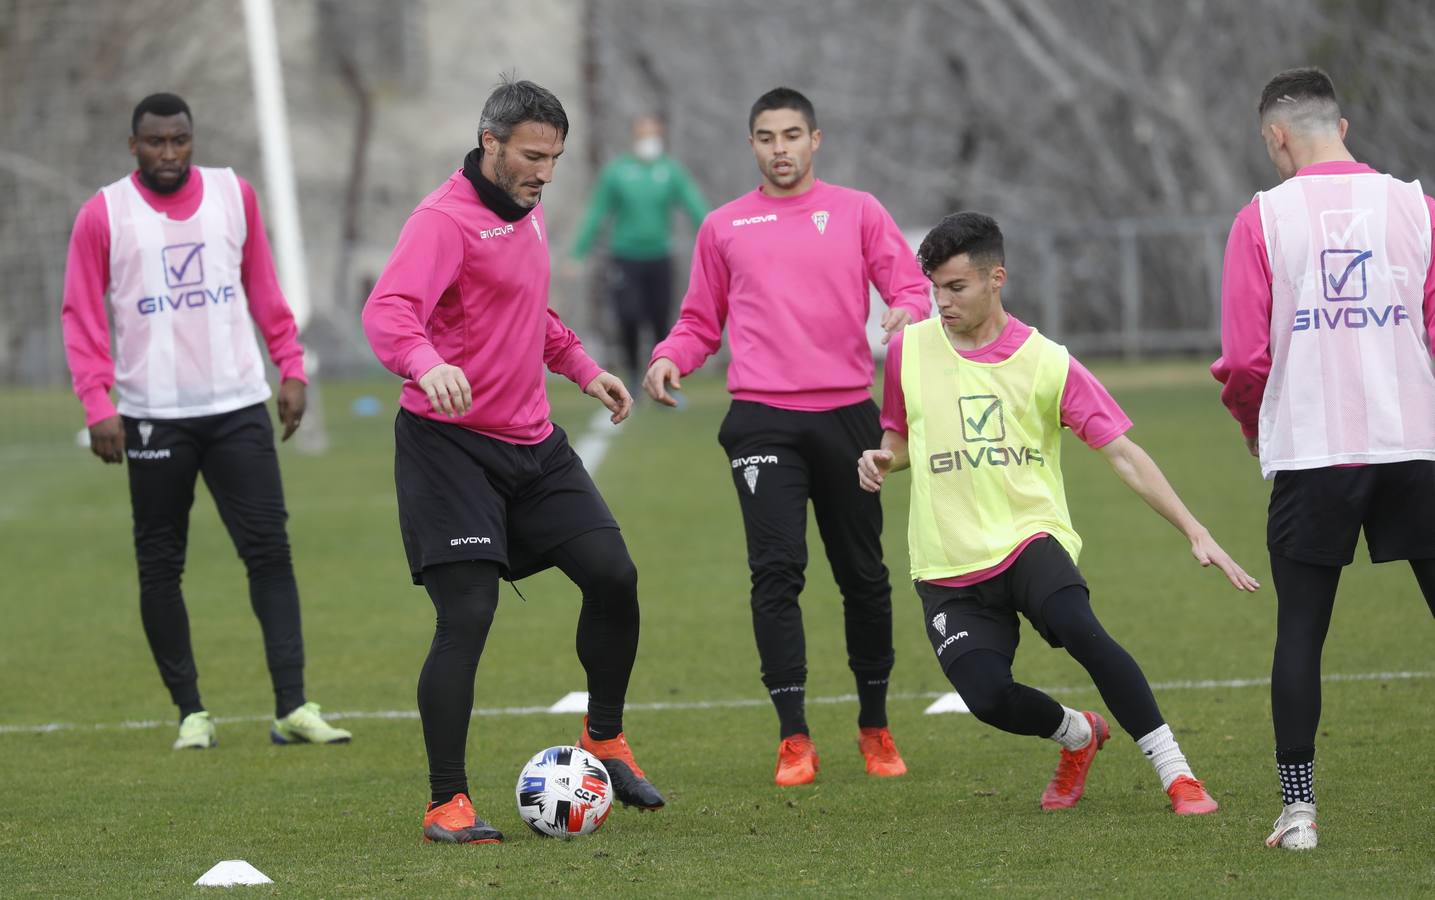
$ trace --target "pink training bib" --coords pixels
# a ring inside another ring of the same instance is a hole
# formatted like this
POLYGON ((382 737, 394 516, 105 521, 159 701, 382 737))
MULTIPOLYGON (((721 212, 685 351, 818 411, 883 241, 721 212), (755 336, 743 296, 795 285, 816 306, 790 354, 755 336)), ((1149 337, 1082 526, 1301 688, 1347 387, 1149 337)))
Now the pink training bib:
POLYGON ((1272 276, 1271 342, 1272 366, 1260 409, 1259 445, 1262 474, 1270 479, 1276 471, 1435 458, 1435 367, 1422 318, 1424 280, 1431 261, 1431 221, 1420 184, 1373 173, 1300 176, 1257 196, 1272 276))
POLYGON ((163 419, 184 418, 227 412, 265 401, 270 395, 242 281, 241 266, 247 227, 238 179, 231 170, 194 167, 189 177, 203 178, 203 195, 198 210, 186 220, 174 220, 150 207, 127 176, 103 189, 110 227, 110 300, 115 322, 117 410, 126 416, 163 419))

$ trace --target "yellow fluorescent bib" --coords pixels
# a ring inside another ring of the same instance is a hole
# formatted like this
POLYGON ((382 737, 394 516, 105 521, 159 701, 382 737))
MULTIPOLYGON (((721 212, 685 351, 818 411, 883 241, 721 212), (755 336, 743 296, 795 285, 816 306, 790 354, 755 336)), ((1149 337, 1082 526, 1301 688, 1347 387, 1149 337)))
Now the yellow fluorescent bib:
POLYGON ((1071 524, 1060 467, 1060 404, 1070 363, 1066 349, 1034 331, 1008 360, 990 364, 967 361, 951 346, 938 317, 905 328, 900 375, 907 408, 909 450, 912 470, 909 541, 913 579, 928 580, 959 576, 997 565, 1024 540, 1042 531, 1054 537, 1076 561, 1082 542, 1071 524))

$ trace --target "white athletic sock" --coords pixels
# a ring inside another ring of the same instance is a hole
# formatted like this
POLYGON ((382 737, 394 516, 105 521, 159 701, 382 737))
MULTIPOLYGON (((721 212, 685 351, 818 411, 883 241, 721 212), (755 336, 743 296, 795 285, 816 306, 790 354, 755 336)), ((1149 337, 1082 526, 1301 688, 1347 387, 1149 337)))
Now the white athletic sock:
POLYGON ((1167 724, 1163 725, 1138 740, 1138 745, 1155 769, 1163 784, 1163 789, 1169 789, 1171 784, 1177 777, 1184 775, 1194 778, 1194 774, 1167 724))
POLYGON ((1089 722, 1083 713, 1063 706, 1064 717, 1062 723, 1049 738, 1059 743, 1067 750, 1076 751, 1086 747, 1091 741, 1093 737, 1092 730, 1089 722))

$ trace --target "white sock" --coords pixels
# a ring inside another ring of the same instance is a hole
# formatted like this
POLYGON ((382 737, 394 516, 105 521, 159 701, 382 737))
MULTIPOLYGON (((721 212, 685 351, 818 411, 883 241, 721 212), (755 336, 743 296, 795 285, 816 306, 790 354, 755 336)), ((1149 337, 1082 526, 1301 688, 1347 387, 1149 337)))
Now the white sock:
POLYGON ((1078 711, 1063 706, 1063 722, 1049 738, 1059 743, 1067 750, 1076 751, 1086 747, 1091 741, 1093 737, 1091 726, 1085 715, 1078 711))
POLYGON ((1168 789, 1173 781, 1182 774, 1194 779, 1194 774, 1167 724, 1163 725, 1138 740, 1138 745, 1155 769, 1163 784, 1163 789, 1168 789))

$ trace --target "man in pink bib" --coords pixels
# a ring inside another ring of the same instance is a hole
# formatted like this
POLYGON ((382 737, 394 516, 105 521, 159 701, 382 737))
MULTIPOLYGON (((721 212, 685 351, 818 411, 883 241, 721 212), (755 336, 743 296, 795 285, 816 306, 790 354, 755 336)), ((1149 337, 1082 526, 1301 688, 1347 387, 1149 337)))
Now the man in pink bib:
POLYGON ((62 316, 66 352, 76 392, 84 406, 93 452, 107 463, 127 463, 143 626, 161 676, 182 718, 175 748, 209 748, 217 743, 214 725, 200 700, 186 609, 180 588, 195 481, 201 473, 248 572, 250 601, 261 625, 277 709, 270 737, 276 743, 336 743, 350 740, 350 732, 329 726, 303 694, 304 656, 299 601, 285 525, 287 517, 269 415, 264 404, 271 394, 253 330, 257 324, 281 379, 277 408, 287 441, 304 414, 306 380, 295 320, 280 291, 254 190, 230 169, 191 167, 193 124, 188 105, 174 94, 154 94, 134 109, 129 145, 139 168, 100 191, 79 211, 69 245, 62 316), (113 355, 106 306, 107 296, 115 327, 113 355))
POLYGON ((1432 201, 1417 182, 1403 182, 1355 161, 1342 142, 1347 131, 1330 78, 1317 68, 1281 72, 1264 87, 1258 109, 1263 140, 1283 183, 1259 194, 1236 216, 1226 251, 1222 290, 1222 354, 1211 370, 1224 387, 1221 394, 1267 478, 1274 478, 1268 517, 1268 545, 1278 601, 1277 639, 1272 672, 1272 712, 1283 807, 1267 845, 1307 850, 1317 845, 1313 772, 1321 695, 1320 660, 1342 568, 1351 562, 1363 528, 1373 563, 1408 559, 1431 610, 1435 608, 1435 375, 1430 346, 1435 329, 1435 271, 1432 267, 1432 201))
POLYGON ((869 395, 874 366, 866 329, 871 283, 889 306, 881 323, 889 335, 930 313, 928 287, 901 232, 874 196, 817 180, 811 163, 822 141, 811 102, 795 89, 777 88, 760 97, 749 112, 749 139, 764 179, 761 186, 712 212, 699 229, 688 291, 677 324, 653 352, 643 386, 659 402, 675 404, 667 391, 719 349, 726 329, 732 353, 726 380, 734 402, 717 435, 729 460, 747 537, 752 616, 764 682, 779 717, 780 742, 775 782, 785 786, 812 782, 819 762, 805 719, 806 647, 798 599, 805 582, 807 509, 809 500, 842 598, 848 660, 859 697, 858 741, 868 775, 899 776, 907 770, 888 729, 885 702, 893 654, 889 574, 881 558, 881 502, 858 488, 851 478, 851 460, 880 439, 877 408, 869 395))

